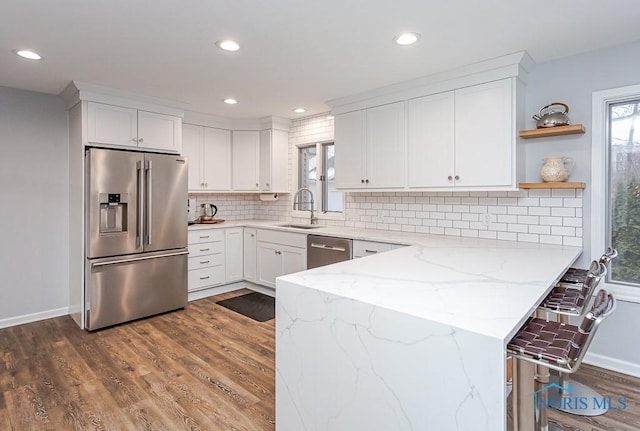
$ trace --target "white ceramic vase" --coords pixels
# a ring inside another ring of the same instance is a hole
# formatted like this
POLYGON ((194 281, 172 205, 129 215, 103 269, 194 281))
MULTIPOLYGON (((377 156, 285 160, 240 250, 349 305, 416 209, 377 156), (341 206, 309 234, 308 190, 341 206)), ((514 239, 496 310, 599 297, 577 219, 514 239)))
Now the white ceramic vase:
POLYGON ((575 165, 573 157, 557 156, 555 157, 548 157, 543 159, 544 164, 541 170, 541 177, 544 182, 561 182, 566 181, 573 171, 575 165))

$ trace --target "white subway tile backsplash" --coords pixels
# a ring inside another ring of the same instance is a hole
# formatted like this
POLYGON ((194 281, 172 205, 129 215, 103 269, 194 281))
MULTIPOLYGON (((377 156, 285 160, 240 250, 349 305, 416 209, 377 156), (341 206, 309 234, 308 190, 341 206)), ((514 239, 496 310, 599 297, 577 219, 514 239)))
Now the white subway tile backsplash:
POLYGON ((529 233, 535 234, 550 235, 551 233, 551 226, 535 225, 530 225, 529 228, 529 233))
POLYGON ((582 208, 582 199, 580 198, 564 198, 563 201, 564 206, 567 207, 582 208))
POLYGON ((516 241, 517 239, 517 234, 513 232, 498 232, 497 235, 497 239, 502 240, 516 241))
POLYGON ((547 207, 559 207, 563 206, 563 199, 561 198, 540 198, 540 206, 547 207))
POLYGON ((528 214, 532 216, 550 216, 551 214, 551 208, 545 207, 528 207, 528 214))
POLYGON ((538 198, 546 197, 550 197, 551 195, 551 190, 549 189, 533 189, 529 190, 529 197, 540 197, 538 198))
POLYGON ((552 226, 551 229, 551 234, 555 236, 575 236, 575 228, 573 227, 559 226, 552 226))
POLYGON ((551 197, 563 197, 574 198, 576 195, 576 189, 552 189, 551 197))
POLYGON ((538 222, 542 225, 555 226, 561 226, 562 224, 562 217, 540 217, 538 222))
POLYGON ((563 218, 563 225, 566 226, 578 227, 582 227, 582 218, 564 217, 563 218))
POLYGON ((575 215, 575 208, 567 208, 564 207, 560 208, 551 208, 551 216, 570 217, 574 217, 575 215))

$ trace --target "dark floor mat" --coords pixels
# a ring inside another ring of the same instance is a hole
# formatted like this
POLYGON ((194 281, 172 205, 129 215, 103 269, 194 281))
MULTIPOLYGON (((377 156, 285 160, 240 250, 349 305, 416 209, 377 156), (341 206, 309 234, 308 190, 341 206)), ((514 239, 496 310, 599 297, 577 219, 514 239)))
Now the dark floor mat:
POLYGON ((224 307, 260 322, 265 322, 274 319, 275 315, 275 298, 267 295, 255 292, 216 302, 217 304, 224 307))

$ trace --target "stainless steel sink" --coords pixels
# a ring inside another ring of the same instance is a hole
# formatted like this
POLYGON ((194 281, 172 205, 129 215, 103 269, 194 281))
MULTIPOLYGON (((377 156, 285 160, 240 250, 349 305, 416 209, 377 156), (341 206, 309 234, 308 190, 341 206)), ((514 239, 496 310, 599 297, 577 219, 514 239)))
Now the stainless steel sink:
POLYGON ((318 225, 302 224, 282 224, 276 226, 281 227, 299 229, 315 229, 320 228, 325 226, 318 225))

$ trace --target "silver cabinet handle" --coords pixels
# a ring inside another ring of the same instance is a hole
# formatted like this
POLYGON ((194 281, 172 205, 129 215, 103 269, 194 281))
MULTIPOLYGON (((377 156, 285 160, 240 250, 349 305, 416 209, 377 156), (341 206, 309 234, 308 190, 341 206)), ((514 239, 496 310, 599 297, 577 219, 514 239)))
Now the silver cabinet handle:
POLYGON ((275 250, 275 254, 281 255, 283 253, 281 251, 275 250))
POLYGON ((366 178, 365 183, 369 183, 369 179, 367 179, 366 178))
POLYGON ((448 176, 447 178, 450 182, 453 178, 452 176, 448 176))
POLYGON ((364 183, 365 182, 364 179, 361 179, 361 183, 364 183))
POLYGON ((252 237, 256 236, 252 233, 249 235, 252 237))
POLYGON ((338 247, 328 246, 324 244, 320 244, 312 243, 311 244, 310 246, 313 248, 325 249, 326 250, 343 252, 347 250, 343 247, 338 247))
POLYGON ((206 261, 201 261, 200 264, 206 264, 211 262, 208 260, 206 261))
POLYGON ((202 251, 207 251, 211 250, 208 248, 204 248, 206 249, 200 249, 200 251, 204 252, 202 251))
POLYGON ((201 280, 209 279, 211 277, 209 276, 203 276, 205 277, 200 277, 201 280))
POLYGON ((457 175, 455 175, 454 179, 456 180, 460 180, 460 177, 457 175))
POLYGON ((148 256, 136 258, 128 259, 122 259, 111 261, 103 262, 91 263, 92 268, 111 265, 141 261, 154 259, 174 256, 187 255, 189 251, 182 251, 184 252, 179 252, 163 254, 152 256, 148 256))
POLYGON ((368 253, 378 253, 378 251, 377 250, 373 250, 365 249, 365 252, 368 253))
POLYGON ((202 239, 205 239, 210 238, 210 235, 205 235, 207 236, 201 236, 198 238, 202 239))
POLYGON ((138 142, 142 142, 145 140, 143 138, 139 138, 138 141, 138 142))

